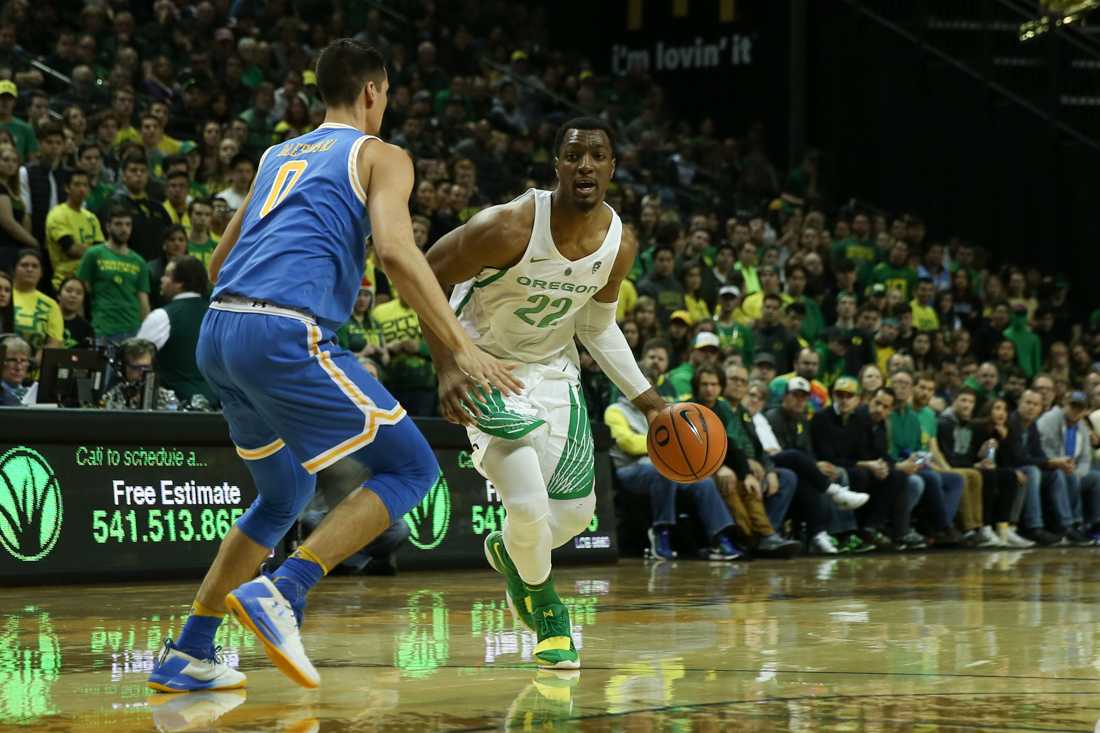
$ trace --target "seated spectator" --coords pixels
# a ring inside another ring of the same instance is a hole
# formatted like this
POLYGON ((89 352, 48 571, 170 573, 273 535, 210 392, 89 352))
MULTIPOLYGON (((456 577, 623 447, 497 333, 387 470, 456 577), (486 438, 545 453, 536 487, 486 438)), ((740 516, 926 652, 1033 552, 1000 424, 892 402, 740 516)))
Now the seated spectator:
POLYGON ((83 206, 89 191, 89 178, 83 170, 77 170, 70 175, 66 187, 66 200, 52 209, 46 217, 46 236, 47 250, 53 266, 53 287, 58 289, 62 281, 74 275, 85 252, 92 246, 105 241, 99 221, 95 214, 83 206))
POLYGON ((754 329, 754 338, 757 348, 772 355, 777 369, 781 374, 790 371, 797 354, 801 347, 798 342, 782 323, 782 302, 780 296, 772 292, 763 296, 762 314, 754 329))
MULTIPOLYGON (((712 479, 708 478, 688 484, 679 484, 661 475, 653 465, 647 453, 646 440, 648 425, 645 415, 624 396, 605 410, 604 419, 611 431, 614 443, 610 452, 616 476, 624 491, 648 496, 651 509, 651 525, 648 532, 651 553, 657 559, 672 560, 677 556, 672 546, 671 529, 676 523, 676 496, 679 491, 687 491, 693 499, 698 517, 706 532, 707 558, 714 560, 734 560, 742 555, 728 535, 733 526, 733 520, 712 479)), ((656 373, 642 365, 643 371, 653 384, 656 379, 656 373)))
POLYGON ((675 251, 671 245, 658 245, 653 249, 653 271, 638 283, 638 293, 652 298, 657 306, 657 314, 660 321, 665 322, 674 311, 683 310, 685 306, 683 288, 674 275, 675 263, 675 251))
POLYGON ((829 533, 830 514, 828 500, 849 513, 859 508, 869 500, 869 495, 850 491, 841 483, 846 479, 841 470, 829 462, 815 460, 810 435, 810 429, 806 408, 809 397, 809 384, 799 376, 788 381, 786 392, 780 405, 768 411, 766 417, 779 444, 780 450, 771 456, 775 465, 792 471, 799 477, 794 506, 807 526, 811 551, 817 554, 836 554, 840 552, 862 552, 875 548, 862 540, 857 533, 849 531, 841 542, 829 533))
POLYGON ((87 288, 79 278, 73 276, 64 280, 60 285, 58 299, 64 324, 63 348, 92 348, 95 344, 95 335, 91 325, 86 318, 87 288))
POLYGON ((762 265, 757 269, 760 285, 760 289, 746 296, 741 307, 745 315, 754 322, 760 320, 763 314, 764 298, 770 295, 776 295, 780 300, 781 309, 794 302, 794 298, 781 290, 781 283, 778 270, 774 266, 768 265, 762 265))
MULTIPOLYGON (((729 403, 720 396, 726 391, 725 376, 718 368, 708 365, 699 367, 693 378, 693 390, 699 403, 714 411, 726 426, 728 439, 727 461, 714 476, 714 481, 733 514, 736 530, 755 553, 763 557, 791 557, 798 553, 800 543, 782 538, 777 532, 772 519, 777 518, 781 521, 786 511, 782 498, 777 496, 781 489, 778 474, 766 474, 762 482, 738 438, 744 434, 739 417, 729 403), (731 465, 748 471, 740 476, 731 465), (768 511, 769 499, 773 510, 771 515, 768 511)), ((786 494, 793 494, 792 476, 784 476, 786 494)), ((743 367, 730 367, 743 379, 746 372, 743 367)))
POLYGON ((1009 467, 998 467, 993 457, 997 444, 997 439, 989 438, 982 442, 982 426, 972 421, 975 394, 970 388, 963 388, 955 398, 954 404, 939 417, 938 434, 934 444, 936 452, 941 454, 949 465, 965 477, 975 474, 980 483, 983 499, 980 547, 1002 547, 1025 548, 1034 546, 1034 542, 1020 537, 1011 526, 1018 521, 1025 497, 1026 476, 1009 467))
MULTIPOLYGON (((149 376, 155 374, 156 347, 152 342, 137 338, 128 338, 119 345, 118 354, 118 382, 103 395, 102 404, 105 409, 116 410, 142 410, 146 381, 149 376)), ((174 392, 158 385, 152 409, 159 411, 173 411, 178 409, 178 401, 174 392)))
POLYGON ((776 363, 775 357, 769 352, 758 352, 753 359, 752 368, 749 377, 752 382, 761 382, 765 384, 770 384, 777 374, 776 363))
POLYGON ((736 312, 739 308, 740 290, 736 285, 722 285, 718 291, 718 306, 716 310, 715 331, 720 341, 719 345, 723 354, 734 353, 740 355, 743 364, 747 365, 751 363, 755 350, 755 343, 752 329, 736 319, 736 312))
POLYGON ((423 338, 417 314, 401 297, 397 292, 396 297, 390 301, 374 307, 370 314, 381 330, 385 347, 388 352, 389 364, 386 372, 387 380, 385 385, 410 414, 416 416, 430 416, 435 414, 436 388, 436 377, 426 342, 423 338))
POLYGON ((216 194, 218 198, 222 199, 228 204, 230 216, 243 206, 245 198, 249 192, 255 172, 255 167, 251 159, 242 152, 233 157, 230 167, 230 185, 216 194))
POLYGON ((55 300, 37 289, 43 274, 43 262, 41 253, 34 248, 19 252, 15 266, 13 279, 14 331, 30 345, 36 364, 42 348, 57 348, 63 345, 64 326, 60 308, 55 300))
MULTIPOLYGON (((953 525, 963 494, 963 481, 960 475, 938 470, 928 444, 932 436, 926 434, 911 403, 914 379, 910 371, 902 369, 891 375, 890 385, 895 395, 895 403, 888 420, 888 451, 896 469, 907 475, 910 483, 921 482, 921 486, 913 492, 921 495, 921 501, 933 529, 931 540, 939 546, 960 544, 963 540, 953 525)), ((974 532, 966 542, 977 542, 976 531, 981 525, 980 518, 971 526, 971 518, 967 518, 963 531, 974 532)), ((981 505, 980 495, 975 502, 977 506, 981 505)), ((947 469, 945 463, 938 468, 947 469)))
POLYGON ((862 539, 880 549, 920 545, 923 539, 910 533, 905 475, 894 469, 887 457, 885 446, 876 444, 872 422, 873 416, 881 426, 893 406, 894 398, 892 391, 880 388, 871 402, 874 412, 859 405, 859 384, 851 377, 842 377, 833 385, 832 408, 818 412, 809 423, 814 454, 820 460, 847 471, 849 489, 857 493, 870 494, 871 500, 862 511, 861 525, 866 531, 862 539), (886 532, 893 532, 894 540, 886 532))
POLYGON ((690 401, 693 397, 693 384, 696 371, 703 366, 713 367, 717 365, 720 354, 719 349, 719 339, 714 333, 707 331, 701 331, 695 337, 689 359, 667 373, 667 380, 675 391, 676 395, 675 401, 690 401))
POLYGON ((148 268, 144 259, 129 246, 133 225, 133 215, 127 208, 115 207, 108 214, 108 238, 106 244, 95 245, 85 252, 76 275, 87 285, 92 297, 92 325, 97 337, 112 343, 117 343, 136 334, 142 321, 149 312, 149 294, 150 286, 148 268))
POLYGON ((208 284, 206 269, 198 259, 187 255, 178 255, 170 261, 161 278, 160 289, 163 306, 150 312, 142 323, 137 339, 152 342, 157 350, 157 374, 161 384, 173 392, 184 404, 201 407, 217 403, 216 394, 204 378, 197 365, 196 356, 200 327, 208 308, 207 294, 208 284))
POLYGON ((798 354, 794 371, 776 377, 769 384, 770 394, 769 405, 774 406, 781 402, 788 391, 787 386, 789 381, 797 377, 803 378, 810 388, 809 399, 805 405, 809 416, 829 405, 829 395, 826 386, 817 380, 820 362, 820 357, 817 352, 809 348, 804 348, 798 354))
POLYGON ((1027 390, 1022 395, 1016 410, 1003 422, 995 415, 1000 398, 992 398, 988 414, 994 437, 999 441, 995 462, 1023 472, 1026 477, 1026 495, 1020 524, 1021 536, 1040 545, 1064 544, 1071 519, 1062 461, 1050 459, 1043 450, 1036 422, 1040 414, 1041 402, 1039 395, 1034 390, 1027 390))
POLYGON ((0 343, 3 360, 2 370, 0 370, 0 406, 17 406, 35 404, 37 393, 37 383, 28 381, 29 370, 33 364, 31 346, 18 336, 9 336, 0 343))
POLYGON ((1084 391, 1074 391, 1067 396, 1064 405, 1056 405, 1039 417, 1036 423, 1044 452, 1060 461, 1059 466, 1065 477, 1071 520, 1067 538, 1072 544, 1083 545, 1086 537, 1096 544, 1091 535, 1100 529, 1100 470, 1094 469, 1092 465, 1088 427, 1084 419, 1088 406, 1088 399, 1084 391))
POLYGON ((355 354, 362 360, 370 360, 383 367, 388 363, 388 356, 381 328, 371 315, 371 311, 374 305, 374 292, 365 284, 360 288, 350 319, 336 333, 337 342, 343 347, 355 354))

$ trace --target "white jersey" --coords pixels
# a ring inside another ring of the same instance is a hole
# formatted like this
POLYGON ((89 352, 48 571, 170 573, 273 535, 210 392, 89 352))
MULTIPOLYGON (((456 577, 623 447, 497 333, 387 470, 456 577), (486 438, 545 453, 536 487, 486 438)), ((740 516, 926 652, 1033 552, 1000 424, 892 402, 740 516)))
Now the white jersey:
POLYGON ((564 357, 576 365, 578 358, 574 342, 576 315, 593 296, 606 285, 618 253, 622 230, 621 220, 611 207, 612 219, 604 240, 594 252, 578 260, 569 260, 561 254, 554 243, 550 227, 551 191, 530 189, 519 200, 533 196, 535 209, 534 221, 528 245, 519 261, 507 269, 485 268, 473 278, 456 286, 451 297, 451 303, 461 324, 476 344, 498 358, 525 363, 549 364, 564 357))

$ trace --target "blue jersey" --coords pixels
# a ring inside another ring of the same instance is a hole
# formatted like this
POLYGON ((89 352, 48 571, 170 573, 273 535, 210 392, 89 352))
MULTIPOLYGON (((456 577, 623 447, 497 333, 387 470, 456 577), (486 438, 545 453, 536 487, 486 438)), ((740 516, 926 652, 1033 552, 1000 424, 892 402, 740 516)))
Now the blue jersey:
POLYGON ((349 319, 362 280, 365 255, 365 241, 370 233, 365 192, 358 178, 357 156, 361 145, 371 137, 348 125, 328 123, 309 133, 270 148, 261 159, 251 198, 241 224, 240 236, 220 272, 213 295, 232 294, 312 313, 320 325, 335 331, 349 319))

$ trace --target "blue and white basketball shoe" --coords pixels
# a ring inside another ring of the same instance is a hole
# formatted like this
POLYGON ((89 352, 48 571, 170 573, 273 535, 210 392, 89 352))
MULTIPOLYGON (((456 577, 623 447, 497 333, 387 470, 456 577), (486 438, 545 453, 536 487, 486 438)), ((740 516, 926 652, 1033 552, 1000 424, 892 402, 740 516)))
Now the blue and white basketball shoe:
POLYGON ((268 657, 282 672, 299 685, 309 688, 317 688, 320 682, 319 674, 306 655, 301 639, 297 618, 291 604, 268 577, 262 576, 243 584, 226 596, 226 605, 242 625, 252 631, 262 643, 268 657))
POLYGON ((148 687, 159 692, 174 693, 208 690, 229 690, 244 687, 246 683, 245 675, 222 662, 219 654, 220 647, 215 648, 211 659, 201 660, 175 648, 170 640, 166 640, 163 651, 147 681, 148 687))

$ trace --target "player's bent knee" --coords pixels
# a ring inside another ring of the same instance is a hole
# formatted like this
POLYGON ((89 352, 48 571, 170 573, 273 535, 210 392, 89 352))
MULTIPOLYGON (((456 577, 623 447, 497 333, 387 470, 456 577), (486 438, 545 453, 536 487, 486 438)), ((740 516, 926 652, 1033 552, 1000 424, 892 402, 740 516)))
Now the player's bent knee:
POLYGON ((409 442, 406 448, 409 452, 408 457, 400 469, 376 474, 366 481, 365 486, 374 492, 386 507, 391 522, 397 521, 427 496, 442 478, 442 473, 434 452, 421 436, 419 440, 409 442))
POLYGON ((594 492, 580 499, 570 500, 553 500, 550 506, 553 537, 553 545, 557 547, 565 543, 583 531, 590 523, 596 507, 596 497, 594 492))
POLYGON ((312 492, 304 492, 288 499, 275 501, 259 496, 237 522, 238 528, 250 539, 264 547, 272 548, 283 538, 312 498, 312 492))

